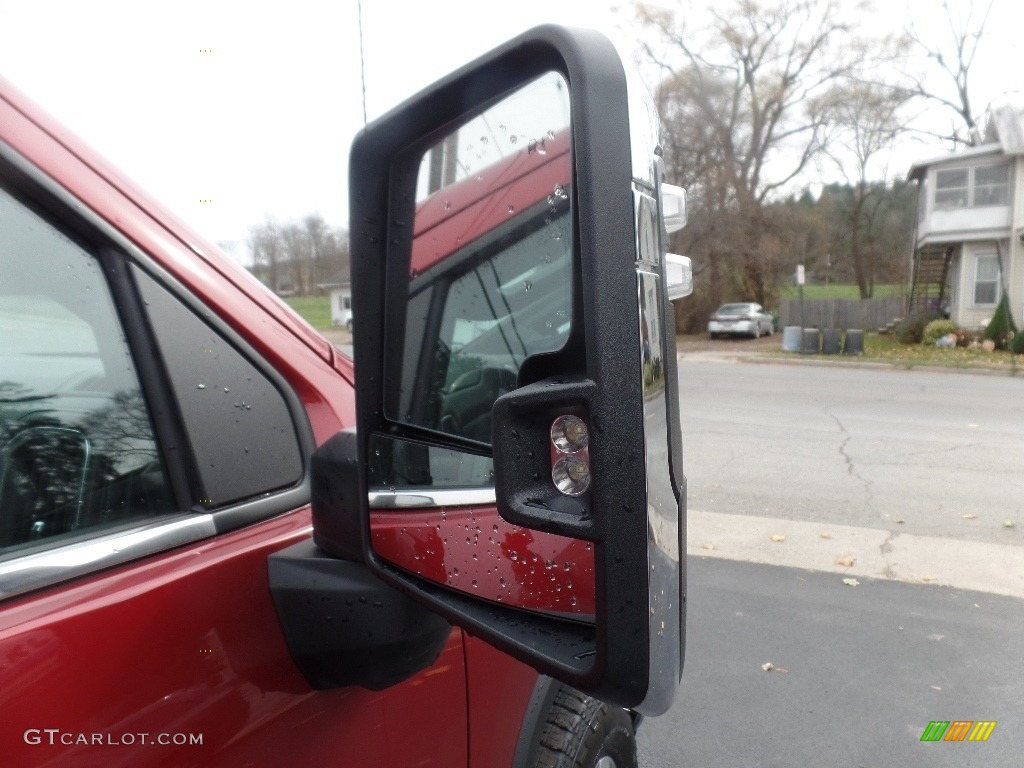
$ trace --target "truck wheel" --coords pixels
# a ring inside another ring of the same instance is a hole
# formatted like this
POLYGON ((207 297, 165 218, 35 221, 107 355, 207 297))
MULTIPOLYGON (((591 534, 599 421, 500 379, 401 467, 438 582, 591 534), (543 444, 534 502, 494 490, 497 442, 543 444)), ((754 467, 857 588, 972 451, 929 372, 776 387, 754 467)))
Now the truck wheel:
POLYGON ((553 702, 537 748, 535 768, 637 768, 636 740, 632 719, 629 713, 562 685, 553 702))

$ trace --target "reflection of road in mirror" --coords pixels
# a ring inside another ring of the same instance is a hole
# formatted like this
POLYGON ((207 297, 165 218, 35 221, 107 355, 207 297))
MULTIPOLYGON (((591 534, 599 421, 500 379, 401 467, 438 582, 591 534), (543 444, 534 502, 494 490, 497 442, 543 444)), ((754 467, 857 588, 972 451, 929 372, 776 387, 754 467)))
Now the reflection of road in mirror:
POLYGON ((376 512, 371 515, 371 534, 374 551, 386 561, 434 582, 480 598, 526 609, 573 616, 582 620, 593 620, 595 609, 594 555, 592 543, 515 526, 501 519, 494 507, 474 507, 392 512, 376 512))

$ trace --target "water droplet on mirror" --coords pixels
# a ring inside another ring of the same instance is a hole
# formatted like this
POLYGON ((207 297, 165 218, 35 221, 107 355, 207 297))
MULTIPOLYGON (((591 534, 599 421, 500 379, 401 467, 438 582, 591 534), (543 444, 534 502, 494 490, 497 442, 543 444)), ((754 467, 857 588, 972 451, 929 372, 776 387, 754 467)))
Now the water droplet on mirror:
POLYGON ((577 598, 574 596, 570 596, 569 601, 570 606, 576 606, 577 602, 577 598))
POLYGON ((529 292, 532 288, 532 282, 528 281, 524 281, 524 290, 525 292, 529 292))
POLYGON ((514 134, 509 137, 509 143, 511 144, 515 144, 517 143, 517 139, 518 137, 514 134))
POLYGON ((507 208, 507 213, 510 215, 514 214, 516 210, 514 205, 509 205, 507 208))
POLYGON ((471 583, 471 584, 473 588, 477 588, 478 587, 478 583, 476 579, 473 579, 471 583))
POLYGON ((556 184, 554 188, 553 192, 556 197, 560 199, 567 199, 568 195, 566 188, 560 184, 556 184))
POLYGON ((546 134, 547 138, 554 140, 556 136, 554 131, 550 129, 549 129, 546 134))

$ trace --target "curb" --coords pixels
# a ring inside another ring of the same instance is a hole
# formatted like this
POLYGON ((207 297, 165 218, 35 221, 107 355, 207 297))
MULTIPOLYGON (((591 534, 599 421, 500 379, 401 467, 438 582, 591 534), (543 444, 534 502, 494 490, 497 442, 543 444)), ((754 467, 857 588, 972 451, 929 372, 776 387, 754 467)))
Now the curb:
POLYGON ((688 352, 677 351, 677 358, 681 360, 748 363, 757 364, 773 364, 795 366, 804 365, 835 368, 848 368, 920 372, 951 374, 1013 377, 1024 374, 1024 368, 1017 370, 1012 369, 956 367, 925 365, 909 365, 883 362, 872 360, 844 359, 842 355, 830 356, 835 359, 823 359, 794 352, 792 357, 782 357, 755 352, 751 353, 736 352, 722 353, 708 351, 688 352))

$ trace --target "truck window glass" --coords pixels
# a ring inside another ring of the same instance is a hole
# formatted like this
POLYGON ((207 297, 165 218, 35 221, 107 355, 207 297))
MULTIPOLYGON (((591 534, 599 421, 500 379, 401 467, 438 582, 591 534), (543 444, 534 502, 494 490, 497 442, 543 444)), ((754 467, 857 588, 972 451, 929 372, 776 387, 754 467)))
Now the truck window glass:
POLYGON ((56 540, 174 511, 175 506, 141 386, 101 267, 93 256, 0 188, 0 556, 43 541, 56 540))

